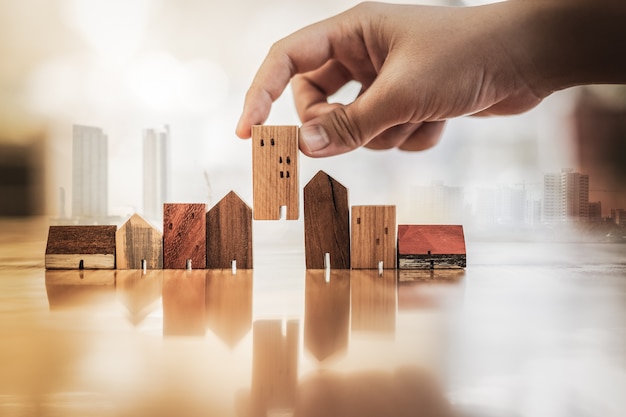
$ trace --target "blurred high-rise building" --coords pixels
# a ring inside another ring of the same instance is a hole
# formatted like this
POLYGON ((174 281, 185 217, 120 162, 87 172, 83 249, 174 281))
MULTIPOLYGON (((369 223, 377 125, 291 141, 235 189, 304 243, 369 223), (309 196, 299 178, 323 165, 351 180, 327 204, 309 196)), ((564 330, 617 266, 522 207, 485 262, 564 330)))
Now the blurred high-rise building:
POLYGON ((592 222, 598 222, 602 221, 602 208, 601 201, 598 201, 594 202, 589 202, 589 221, 592 222))
POLYGON ((143 213, 146 218, 159 224, 163 214, 163 203, 166 203, 168 189, 167 184, 167 177, 168 171, 167 164, 167 152, 170 135, 169 125, 165 125, 163 130, 153 129, 145 129, 143 135, 143 213))
POLYGON ((552 173, 544 175, 544 195, 543 218, 543 223, 561 223, 585 221, 589 221, 589 175, 574 172, 570 169, 563 169, 559 174, 552 173))
POLYGON ((410 208, 423 223, 462 223, 468 214, 468 210, 464 202, 464 190, 462 187, 448 186, 440 181, 433 181, 430 186, 414 186, 411 188, 410 203, 410 208))
POLYGON ((72 200, 72 216, 79 219, 84 219, 89 222, 108 217, 108 137, 100 128, 81 125, 73 125, 72 200))

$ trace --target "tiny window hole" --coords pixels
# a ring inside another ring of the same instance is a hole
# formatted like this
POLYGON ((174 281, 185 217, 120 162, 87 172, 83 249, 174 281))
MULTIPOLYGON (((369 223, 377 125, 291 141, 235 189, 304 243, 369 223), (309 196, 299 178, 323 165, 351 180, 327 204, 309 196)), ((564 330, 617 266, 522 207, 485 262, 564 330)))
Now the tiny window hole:
POLYGON ((275 145, 275 141, 274 138, 270 138, 272 139, 270 140, 271 146, 274 146, 275 145))
POLYGON ((287 156, 286 159, 286 163, 289 164, 290 164, 291 161, 289 156, 287 156))
POLYGON ((262 138, 260 141, 260 145, 261 147, 265 146, 264 140, 262 138))
POLYGON ((169 223, 168 225, 168 229, 171 230, 173 229, 173 223, 169 223))
POLYGON ((388 234, 388 227, 385 227, 384 232, 386 234, 388 234))
POLYGON ((376 238, 376 245, 380 245, 380 239, 378 238, 376 238))
POLYGON ((288 171, 286 171, 286 177, 289 178, 290 176, 290 172, 288 171))
POLYGON ((280 171, 279 176, 280 174, 280 178, 284 178, 284 172, 282 171, 280 171))
POLYGON ((361 224, 361 218, 359 217, 357 217, 356 223, 359 224, 361 224))
POLYGON ((282 156, 279 156, 279 163, 283 164, 281 163, 283 163, 283 159, 282 156))

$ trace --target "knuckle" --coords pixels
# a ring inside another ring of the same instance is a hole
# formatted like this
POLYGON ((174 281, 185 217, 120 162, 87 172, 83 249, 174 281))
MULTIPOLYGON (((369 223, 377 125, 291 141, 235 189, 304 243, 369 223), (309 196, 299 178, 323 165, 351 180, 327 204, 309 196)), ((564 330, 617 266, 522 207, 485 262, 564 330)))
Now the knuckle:
POLYGON ((331 113, 330 121, 333 129, 337 134, 337 139, 345 146, 351 149, 357 148, 363 145, 364 139, 360 125, 350 113, 345 106, 341 106, 331 113))

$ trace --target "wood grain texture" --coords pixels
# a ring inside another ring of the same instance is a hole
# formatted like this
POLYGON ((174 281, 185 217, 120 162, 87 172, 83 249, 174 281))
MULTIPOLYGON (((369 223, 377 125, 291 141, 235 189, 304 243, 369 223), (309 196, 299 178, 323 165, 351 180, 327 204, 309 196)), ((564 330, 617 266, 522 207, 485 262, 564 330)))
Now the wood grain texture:
POLYGON ((191 259, 193 269, 206 269, 206 204, 193 204, 165 203, 164 207, 163 226, 163 265, 165 269, 186 269, 186 260, 191 259))
POLYGON ((280 206, 286 206, 286 220, 297 220, 299 216, 299 179, 298 159, 299 155, 298 140, 298 126, 252 126, 252 157, 253 179, 253 207, 255 220, 280 220, 280 206))
POLYGON ((252 209, 235 193, 231 191, 206 213, 207 269, 222 269, 231 268, 231 261, 236 260, 237 269, 253 269, 252 236, 252 209))
POLYGON ((115 269, 115 263, 116 245, 115 240, 117 226, 50 226, 45 255, 45 267, 51 269, 81 269, 81 260, 83 269, 115 269))
POLYGON ((463 228, 461 225, 398 225, 398 269, 429 269, 464 268, 466 264, 466 252, 463 228))
POLYGON ((396 206, 352 206, 351 233, 351 268, 356 269, 377 269, 379 261, 383 261, 383 268, 388 269, 394 269, 396 265, 396 206))
POLYGON ((137 214, 133 214, 116 232, 116 263, 117 269, 142 269, 142 260, 146 260, 147 265, 147 269, 163 269, 163 238, 162 233, 137 214))
POLYGON ((348 196, 348 189, 323 171, 319 171, 304 188, 304 211, 305 255, 307 269, 325 269, 324 260, 325 253, 330 253, 330 268, 335 269, 350 269, 350 218, 348 196))
POLYGON ((312 269, 306 271, 305 292, 304 333, 304 345, 315 358, 322 361, 330 357, 339 355, 347 351, 348 345, 350 326, 350 270, 330 270, 329 281, 326 281, 325 270, 312 269))

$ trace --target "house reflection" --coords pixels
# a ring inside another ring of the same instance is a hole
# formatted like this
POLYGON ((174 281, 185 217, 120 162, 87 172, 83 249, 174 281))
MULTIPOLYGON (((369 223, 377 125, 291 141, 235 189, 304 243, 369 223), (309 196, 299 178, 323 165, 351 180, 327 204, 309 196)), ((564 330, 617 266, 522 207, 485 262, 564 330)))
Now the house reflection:
POLYGON ((139 325, 146 317, 158 307, 157 301, 161 298, 163 282, 163 270, 147 270, 145 273, 141 270, 118 270, 116 274, 116 292, 118 300, 127 308, 129 321, 135 326, 139 325))
POLYGON ((463 287, 462 285, 465 274, 465 269, 441 269, 439 270, 399 270, 398 287, 398 310, 402 311, 411 310, 434 309, 445 307, 454 304, 460 304, 462 301, 463 287))
POLYGON ((164 272, 162 291, 163 317, 163 336, 205 336, 205 291, 206 270, 168 270, 164 272))
POLYGON ((253 349, 252 378, 250 395, 244 408, 239 414, 251 417, 263 417, 274 414, 279 415, 291 415, 290 411, 295 407, 298 375, 298 358, 299 320, 290 320, 285 323, 279 320, 260 320, 253 323, 253 349))
POLYGON ((322 361, 331 356, 343 353, 347 350, 349 337, 350 309, 350 270, 331 270, 327 278, 325 270, 311 270, 306 270, 305 293, 304 342, 306 348, 317 360, 322 361))
POLYGON ((250 330, 252 325, 253 275, 253 269, 238 269, 234 275, 231 269, 206 270, 205 310, 206 326, 212 331, 227 345, 233 349, 250 330))
POLYGON ((81 308, 92 309, 104 306, 108 306, 115 303, 115 285, 116 275, 114 270, 45 270, 45 279, 46 291, 49 304, 50 310, 54 310, 70 308, 81 308))
POLYGON ((367 370, 346 374, 327 370, 316 372, 304 378, 298 388, 298 397, 293 415, 301 417, 324 417, 328 416, 361 417, 389 416, 400 417, 452 417, 457 415, 433 375, 429 374, 418 368, 410 367, 400 367, 391 372, 367 370))
POLYGON ((350 275, 351 297, 351 331, 357 331, 374 332, 382 334, 394 335, 396 324, 396 270, 386 270, 380 275, 378 270, 366 269, 356 270, 352 269, 350 275))

